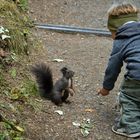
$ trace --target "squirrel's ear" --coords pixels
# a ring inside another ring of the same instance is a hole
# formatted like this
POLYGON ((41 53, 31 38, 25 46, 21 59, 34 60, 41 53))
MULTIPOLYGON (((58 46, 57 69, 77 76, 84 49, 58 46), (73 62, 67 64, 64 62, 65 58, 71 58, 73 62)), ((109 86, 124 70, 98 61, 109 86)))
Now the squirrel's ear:
POLYGON ((64 67, 60 70, 63 74, 66 73, 67 69, 68 68, 64 67))

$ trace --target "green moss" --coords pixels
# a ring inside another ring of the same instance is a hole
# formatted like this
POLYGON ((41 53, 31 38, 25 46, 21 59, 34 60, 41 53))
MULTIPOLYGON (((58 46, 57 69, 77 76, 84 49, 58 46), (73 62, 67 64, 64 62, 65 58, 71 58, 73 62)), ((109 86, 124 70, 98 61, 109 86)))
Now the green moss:
POLYGON ((21 54, 19 53, 27 53, 28 51, 28 39, 27 39, 30 35, 30 28, 32 25, 32 24, 30 20, 25 13, 21 13, 17 7, 17 6, 14 2, 10 1, 10 2, 5 0, 1 0, 0 3, 0 14, 1 20, 0 18, 1 26, 9 30, 9 33, 11 37, 10 42, 8 48, 11 52, 12 49, 15 53, 21 54))

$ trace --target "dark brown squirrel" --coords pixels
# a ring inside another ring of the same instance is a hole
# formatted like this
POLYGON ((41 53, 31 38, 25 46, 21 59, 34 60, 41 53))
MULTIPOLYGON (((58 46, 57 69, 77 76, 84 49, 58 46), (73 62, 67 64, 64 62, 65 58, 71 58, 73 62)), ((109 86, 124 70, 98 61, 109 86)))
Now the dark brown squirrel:
POLYGON ((59 79, 57 80, 55 84, 53 84, 53 77, 52 72, 49 66, 48 67, 45 63, 42 63, 38 64, 34 65, 36 66, 32 66, 31 71, 35 76, 41 96, 50 100, 57 105, 61 105, 64 101, 65 103, 70 94, 72 97, 75 92, 73 86, 73 79, 74 73, 73 71, 68 69, 67 67, 63 67, 60 71, 61 71, 63 76, 59 79))

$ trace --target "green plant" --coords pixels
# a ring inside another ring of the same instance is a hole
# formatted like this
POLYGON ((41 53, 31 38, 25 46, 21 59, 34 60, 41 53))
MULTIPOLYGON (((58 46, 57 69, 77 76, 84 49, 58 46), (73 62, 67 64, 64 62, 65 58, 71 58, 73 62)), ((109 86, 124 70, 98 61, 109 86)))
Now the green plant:
POLYGON ((1 94, 5 92, 7 89, 8 91, 8 84, 4 76, 3 71, 4 70, 0 69, 0 92, 1 94))
POLYGON ((11 77, 14 78, 17 76, 17 70, 14 68, 13 67, 10 71, 11 77))
POLYGON ((32 96, 37 95, 37 93, 38 91, 36 86, 34 82, 30 80, 28 80, 24 82, 21 86, 12 88, 11 92, 10 97, 12 100, 20 100, 21 102, 21 100, 25 102, 28 102, 29 97, 32 96))
MULTIPOLYGON (((6 34, 6 37, 4 33, 2 43, 0 40, 0 46, 3 42, 6 47, 7 47, 9 51, 12 51, 19 54, 28 54, 29 44, 28 39, 30 35, 30 27, 34 26, 32 24, 32 23, 29 18, 25 13, 19 11, 19 10, 15 4, 5 0, 1 0, 0 3, 0 17, 2 17, 1 20, 1 25, 3 25, 3 28, 1 29, 0 30, 4 31, 6 34), (9 30, 4 30, 4 29, 8 29, 9 30), (9 32, 5 32, 7 31, 9 31, 9 32)), ((21 5, 21 7, 26 7, 27 3, 27 0, 20 0, 19 5, 21 5)))
POLYGON ((37 95, 38 91, 37 87, 34 81, 33 81, 29 79, 28 79, 24 82, 23 86, 25 87, 27 93, 31 95, 37 95))
POLYGON ((28 8, 28 0, 19 0, 19 4, 17 5, 22 9, 20 10, 26 11, 28 8))
POLYGON ((0 140, 5 140, 6 139, 8 134, 6 133, 8 132, 3 132, 5 133, 0 133, 0 140))
POLYGON ((4 140, 8 139, 15 140, 23 140, 23 137, 22 137, 24 130, 23 128, 18 126, 11 121, 6 119, 2 117, 1 120, 0 120, 3 125, 3 127, 4 129, 2 133, 0 133, 0 140, 4 140))

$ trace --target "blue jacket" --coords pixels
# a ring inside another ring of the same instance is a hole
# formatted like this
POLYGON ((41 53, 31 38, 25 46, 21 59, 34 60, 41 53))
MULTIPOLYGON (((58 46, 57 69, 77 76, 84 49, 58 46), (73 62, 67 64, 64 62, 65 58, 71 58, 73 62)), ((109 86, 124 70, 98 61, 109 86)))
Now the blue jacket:
POLYGON ((140 80, 140 22, 131 22, 133 23, 129 23, 125 24, 119 28, 116 34, 116 37, 114 41, 113 46, 112 52, 109 59, 108 65, 106 69, 104 79, 103 86, 105 89, 112 90, 119 74, 124 61, 126 64, 126 69, 127 71, 124 76, 125 78, 129 77, 136 80, 140 80))

